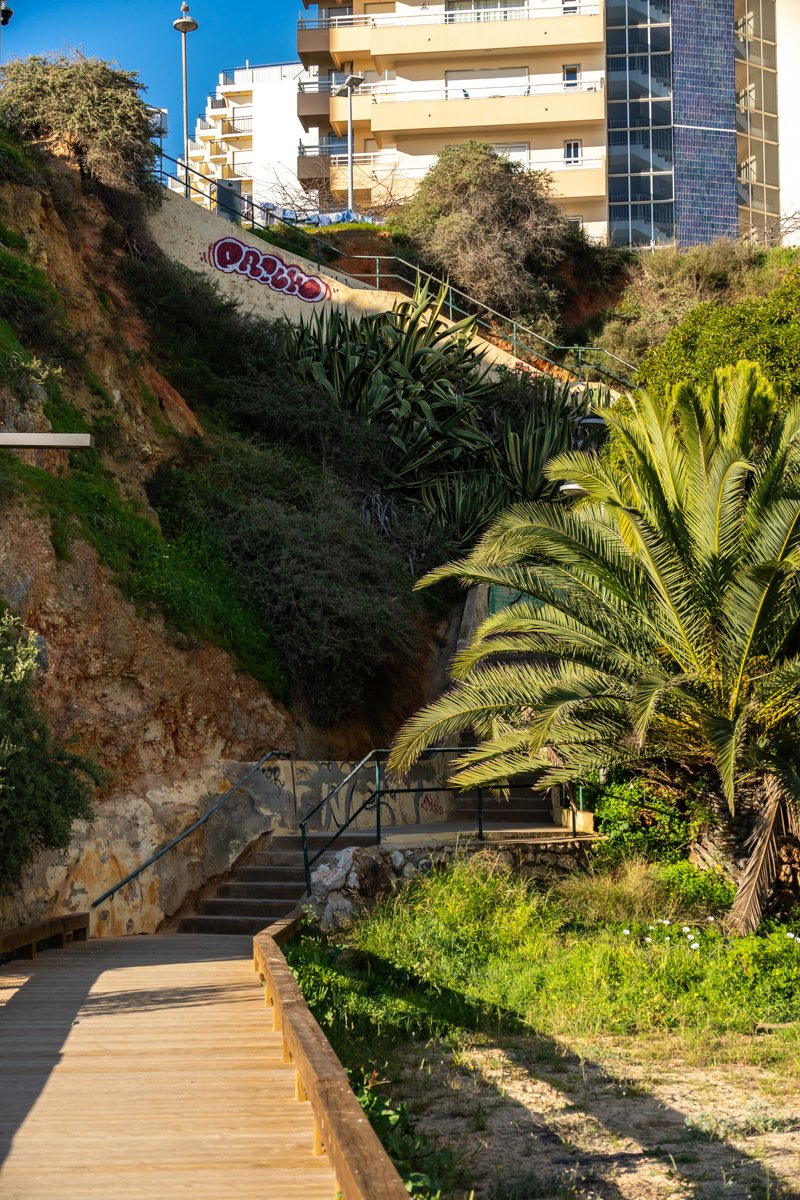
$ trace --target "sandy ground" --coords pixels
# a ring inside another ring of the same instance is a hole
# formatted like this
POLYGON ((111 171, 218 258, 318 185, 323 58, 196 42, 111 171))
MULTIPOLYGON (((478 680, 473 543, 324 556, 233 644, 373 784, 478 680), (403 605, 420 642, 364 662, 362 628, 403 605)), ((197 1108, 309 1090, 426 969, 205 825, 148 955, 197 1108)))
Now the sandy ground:
MULTIPOLYGON (((452 1147, 476 1200, 591 1200, 669 1200, 690 1197, 700 1200, 779 1200, 800 1197, 800 1081, 787 1064, 695 1066, 660 1048, 660 1057, 650 1058, 644 1047, 610 1041, 578 1049, 551 1039, 503 1038, 463 1048, 428 1047, 421 1061, 418 1052, 403 1066, 403 1095, 421 1130, 438 1144, 452 1147)), ((461 1187, 448 1195, 460 1198, 466 1194, 461 1187)))

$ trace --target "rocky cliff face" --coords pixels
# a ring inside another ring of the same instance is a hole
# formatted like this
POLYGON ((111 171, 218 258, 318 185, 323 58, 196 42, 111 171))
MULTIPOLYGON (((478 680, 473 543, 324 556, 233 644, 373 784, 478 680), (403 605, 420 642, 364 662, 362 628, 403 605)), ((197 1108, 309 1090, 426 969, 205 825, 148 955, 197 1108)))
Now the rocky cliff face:
MULTIPOLYGON (((82 909, 112 865, 120 875, 198 814, 224 778, 223 760, 253 760, 272 747, 293 748, 298 723, 218 647, 177 638, 156 613, 143 614, 117 589, 111 572, 87 543, 73 538, 67 562, 55 557, 50 518, 32 496, 0 508, 0 596, 41 638, 40 698, 55 732, 94 757, 108 780, 95 801, 95 824, 77 830, 73 845, 62 855, 46 855, 27 873, 21 893, 0 898, 0 927, 32 920, 45 913, 82 909)), ((64 360, 58 385, 64 401, 93 422, 100 412, 112 435, 101 452, 103 466, 116 478, 124 495, 138 502, 156 524, 142 485, 147 474, 173 450, 179 435, 202 432, 193 412, 144 356, 147 335, 115 279, 114 267, 122 251, 113 249, 112 223, 98 198, 83 195, 69 168, 57 165, 53 189, 3 185, 0 192, 4 225, 28 239, 28 261, 43 269, 63 300, 70 337, 81 353, 81 366, 64 360)), ((44 389, 27 375, 0 388, 0 425, 13 429, 47 430, 44 389)), ((122 904, 104 927, 114 933, 156 928, 165 906, 144 891, 138 915, 122 904)), ((58 474, 69 470, 64 452, 24 452, 28 462, 58 474)), ((176 871, 187 871, 175 856, 176 871)))

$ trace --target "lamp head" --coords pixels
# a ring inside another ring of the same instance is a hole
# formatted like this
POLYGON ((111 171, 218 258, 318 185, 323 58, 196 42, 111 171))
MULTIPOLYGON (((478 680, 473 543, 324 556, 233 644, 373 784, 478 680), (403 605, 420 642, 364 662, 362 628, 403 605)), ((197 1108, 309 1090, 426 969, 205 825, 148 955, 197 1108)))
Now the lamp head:
POLYGON ((13 15, 13 10, 5 4, 5 0, 0 3, 0 26, 4 27, 8 25, 13 15))
POLYGON ((184 0, 181 6, 181 16, 173 22, 173 28, 180 33, 185 34, 192 32, 198 29, 198 22, 190 16, 188 3, 184 0))

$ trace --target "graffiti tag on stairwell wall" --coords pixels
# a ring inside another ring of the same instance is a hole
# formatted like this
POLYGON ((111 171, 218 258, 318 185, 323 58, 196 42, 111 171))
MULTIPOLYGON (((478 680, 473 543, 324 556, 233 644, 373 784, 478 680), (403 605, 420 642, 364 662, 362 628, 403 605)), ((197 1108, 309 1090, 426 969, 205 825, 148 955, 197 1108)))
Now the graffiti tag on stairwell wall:
POLYGON ((208 254, 203 256, 214 267, 222 273, 242 275, 277 292, 296 297, 307 303, 318 303, 331 295, 329 285, 320 277, 307 274, 296 264, 286 264, 280 256, 271 252, 263 252, 230 236, 225 236, 209 247, 208 254))

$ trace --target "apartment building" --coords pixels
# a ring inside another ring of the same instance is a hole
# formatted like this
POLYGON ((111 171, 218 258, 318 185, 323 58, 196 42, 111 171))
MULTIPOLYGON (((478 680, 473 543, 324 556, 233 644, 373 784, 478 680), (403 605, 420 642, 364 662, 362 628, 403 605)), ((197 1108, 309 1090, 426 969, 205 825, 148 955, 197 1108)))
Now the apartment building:
POLYGON ((443 147, 478 138, 531 169, 548 169, 565 212, 592 236, 624 245, 689 244, 740 235, 773 238, 781 218, 800 206, 800 153, 795 66, 800 45, 800 0, 352 0, 352 4, 320 0, 316 16, 302 17, 298 30, 298 53, 304 67, 318 71, 316 80, 299 80, 298 115, 306 134, 296 163, 300 184, 341 196, 346 192, 348 98, 340 89, 348 74, 362 81, 352 95, 355 193, 362 206, 387 204, 409 195, 443 147), (778 80, 778 56, 787 67, 786 83, 778 80), (790 185, 781 203, 782 168, 790 185))
POLYGON ((295 170, 298 141, 303 132, 297 113, 298 86, 316 81, 316 70, 307 71, 299 61, 242 67, 221 72, 214 93, 208 97, 205 113, 197 119, 194 136, 189 143, 189 166, 203 178, 192 176, 194 200, 210 202, 219 186, 231 188, 247 202, 291 208, 304 192, 298 186, 295 170))

